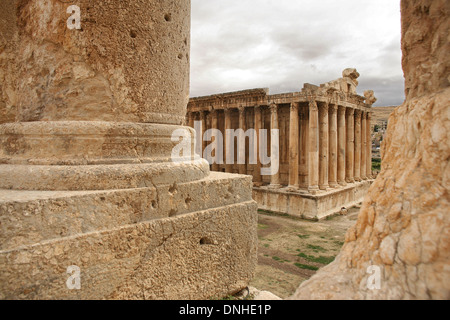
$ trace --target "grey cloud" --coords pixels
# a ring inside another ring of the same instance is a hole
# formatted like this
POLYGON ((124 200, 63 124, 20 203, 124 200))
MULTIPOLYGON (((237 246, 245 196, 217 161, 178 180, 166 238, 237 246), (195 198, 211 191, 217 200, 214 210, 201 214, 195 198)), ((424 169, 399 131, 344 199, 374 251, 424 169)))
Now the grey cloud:
POLYGON ((191 68, 191 95, 195 96, 260 87, 269 87, 272 93, 295 91, 300 90, 304 82, 320 84, 340 77, 343 69, 347 67, 356 67, 361 74, 359 91, 373 89, 379 99, 377 105, 400 104, 403 100, 403 81, 400 63, 400 29, 392 29, 392 35, 384 33, 379 39, 373 32, 384 26, 383 21, 377 21, 378 25, 374 26, 372 21, 368 22, 371 12, 378 1, 368 0, 362 6, 360 1, 350 0, 339 1, 323 0, 319 2, 310 0, 230 0, 226 1, 210 0, 193 0, 193 9, 191 68))

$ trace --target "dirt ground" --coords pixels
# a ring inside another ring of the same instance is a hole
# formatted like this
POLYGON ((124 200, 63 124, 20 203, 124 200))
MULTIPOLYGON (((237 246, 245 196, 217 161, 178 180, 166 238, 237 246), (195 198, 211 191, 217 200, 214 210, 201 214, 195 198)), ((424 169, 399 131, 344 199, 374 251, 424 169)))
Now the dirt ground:
POLYGON ((249 284, 259 290, 269 291, 284 299, 292 295, 300 284, 316 273, 318 269, 332 262, 339 252, 344 242, 345 234, 349 227, 355 224, 359 210, 359 206, 348 210, 348 214, 344 216, 334 216, 325 220, 317 222, 304 220, 297 218, 259 210, 258 227, 259 246, 258 263, 255 279, 249 284))

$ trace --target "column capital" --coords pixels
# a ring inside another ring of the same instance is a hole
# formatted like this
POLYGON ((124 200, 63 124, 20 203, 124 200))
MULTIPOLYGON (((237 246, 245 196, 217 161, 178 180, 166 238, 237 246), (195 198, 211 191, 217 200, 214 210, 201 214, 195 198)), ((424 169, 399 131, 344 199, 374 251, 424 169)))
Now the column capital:
POLYGON ((277 113, 278 111, 278 105, 272 102, 271 104, 270 102, 269 108, 272 114, 273 113, 277 113))
POLYGON ((240 115, 246 114, 245 113, 246 108, 243 106, 239 106, 238 109, 240 115))
POLYGON ((332 105, 336 105, 338 104, 339 96, 337 91, 331 91, 333 92, 328 92, 328 96, 327 101, 328 99, 328 104, 332 105))
POLYGON ((299 111, 300 103, 298 102, 294 102, 290 104, 290 109, 292 112, 297 111, 297 112, 299 111))
POLYGON ((338 110, 338 105, 336 104, 331 104, 329 107, 329 112, 332 114, 336 114, 338 110))
POLYGON ((357 117, 361 117, 362 115, 362 110, 357 109, 356 108, 354 112, 356 118, 357 117))
POLYGON ((313 97, 309 97, 309 106, 310 110, 314 111, 318 111, 318 107, 317 103, 313 97))
POLYGON ((232 108, 225 108, 224 111, 225 115, 231 115, 231 114, 233 110, 232 108))
POLYGON ((210 114, 214 116, 216 116, 218 112, 218 110, 214 108, 213 107, 210 111, 210 114))
POLYGON ((353 116, 355 113, 355 109, 351 108, 346 108, 346 114, 351 115, 349 116, 353 116))
POLYGON ((329 104, 327 103, 322 102, 320 103, 319 104, 319 109, 320 111, 326 113, 324 114, 328 114, 329 110, 329 104))
POLYGON ((338 113, 342 115, 345 115, 346 109, 346 107, 339 105, 338 106, 338 113))

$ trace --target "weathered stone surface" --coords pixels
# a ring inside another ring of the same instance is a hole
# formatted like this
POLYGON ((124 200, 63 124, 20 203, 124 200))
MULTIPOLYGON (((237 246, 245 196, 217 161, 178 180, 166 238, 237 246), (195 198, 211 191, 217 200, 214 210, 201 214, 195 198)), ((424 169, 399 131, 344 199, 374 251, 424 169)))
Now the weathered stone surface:
POLYGON ((157 5, 149 1, 99 1, 81 0, 76 3, 81 9, 81 30, 69 30, 65 23, 70 16, 66 11, 70 4, 58 0, 30 1, 8 0, 1 3, 2 33, 0 37, 0 79, 2 83, 0 113, 0 123, 15 121, 99 120, 104 121, 144 122, 182 124, 185 114, 184 106, 188 104, 189 77, 190 1, 162 1, 157 5))
POLYGON ((388 131, 382 149, 382 171, 372 186, 364 202, 356 225, 348 231, 345 245, 336 260, 298 288, 292 299, 450 299, 450 168, 449 164, 450 152, 450 95, 448 68, 450 61, 448 35, 450 4, 447 0, 404 0, 402 4, 403 65, 405 73, 407 100, 390 116, 388 131), (381 290, 370 290, 366 284, 370 276, 366 269, 373 264, 381 268, 381 290))
POLYGON ((362 202, 370 187, 372 181, 364 181, 350 184, 338 189, 332 189, 328 191, 314 195, 304 192, 300 193, 296 191, 292 192, 289 188, 275 189, 271 189, 267 187, 257 187, 253 188, 253 199, 257 202, 260 209, 282 213, 286 213, 293 216, 311 220, 321 220, 333 215, 341 211, 343 207, 349 208, 362 202))
POLYGON ((103 230, 154 219, 172 217, 191 212, 200 211, 252 200, 251 185, 250 179, 237 178, 229 174, 214 173, 205 178, 194 182, 185 183, 168 181, 151 187, 116 190, 78 191, 28 191, 0 190, 0 249, 4 250, 27 245, 31 245, 36 242, 67 237, 98 230, 103 230))
POLYGON ((81 30, 70 30, 66 25, 68 3, 57 0, 6 0, 0 4, 0 299, 206 299, 235 293, 248 285, 256 265, 257 221, 256 204, 251 198, 251 178, 210 172, 208 163, 194 154, 193 130, 182 127, 188 102, 190 1, 182 0, 153 1, 121 0, 78 1, 81 11, 81 30), (69 266, 77 266, 81 272, 81 290, 70 290, 66 284, 69 266), (182 141, 183 154, 173 154, 182 141))
POLYGON ((248 212, 256 212, 256 205, 252 200, 212 209, 184 214, 176 217, 150 220, 143 222, 41 242, 32 245, 0 251, 0 299, 198 299, 224 296, 236 292, 245 287, 253 276, 253 271, 256 266, 256 256, 257 238, 255 233, 248 230, 256 230, 256 214, 252 215, 248 212), (65 284, 70 275, 66 273, 68 266, 77 265, 81 270, 81 290, 69 290, 65 284))

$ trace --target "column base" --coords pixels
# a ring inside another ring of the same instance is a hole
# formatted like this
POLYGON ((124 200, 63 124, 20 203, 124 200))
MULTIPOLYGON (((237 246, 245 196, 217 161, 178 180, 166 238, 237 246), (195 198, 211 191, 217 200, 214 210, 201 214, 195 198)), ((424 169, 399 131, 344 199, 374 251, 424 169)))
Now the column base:
POLYGON ((337 188, 339 186, 337 182, 333 182, 331 183, 330 183, 329 187, 332 188, 337 188))
POLYGON ((319 186, 311 186, 308 188, 308 192, 312 194, 313 195, 318 194, 316 193, 320 191, 319 186))
POLYGON ((287 191, 294 191, 292 192, 298 191, 300 187, 298 186, 300 185, 290 185, 287 187, 287 191))
POLYGON ((339 181, 338 183, 339 185, 344 187, 348 185, 347 184, 345 181, 339 181))
POLYGON ((278 184, 271 184, 267 187, 270 189, 278 189, 282 188, 282 185, 278 184))
POLYGON ((319 186, 320 191, 321 190, 325 190, 325 191, 329 189, 331 187, 328 185, 321 185, 323 186, 319 186))
POLYGON ((1 222, 5 232, 0 233, 0 267, 1 299, 78 300, 137 300, 141 299, 156 300, 205 299, 229 295, 246 287, 252 278, 257 264, 257 204, 252 199, 252 193, 248 185, 250 181, 249 177, 212 173, 207 178, 198 181, 176 184, 177 192, 173 192, 170 184, 136 189, 69 192, 35 192, 8 190, 0 190, 0 214, 6 214, 4 207, 14 220, 1 222), (69 275, 64 272, 72 264, 81 268, 81 290, 68 290, 66 284, 69 275), (222 261, 227 261, 229 265, 218 268, 222 261), (25 217, 26 212, 34 213, 25 217))
POLYGON ((261 187, 263 184, 263 182, 253 182, 253 187, 261 187))

